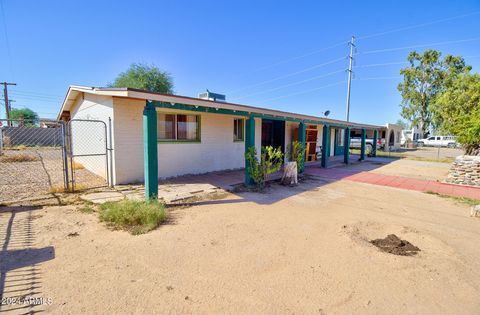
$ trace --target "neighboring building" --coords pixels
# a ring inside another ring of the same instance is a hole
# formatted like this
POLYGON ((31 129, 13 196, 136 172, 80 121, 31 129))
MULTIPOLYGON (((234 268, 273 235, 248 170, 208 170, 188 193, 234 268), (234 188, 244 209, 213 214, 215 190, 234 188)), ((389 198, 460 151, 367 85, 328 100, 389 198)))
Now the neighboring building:
POLYGON ((388 152, 389 151, 393 151, 398 149, 401 147, 402 127, 401 125, 388 123, 384 127, 380 129, 380 138, 384 139, 384 150, 388 152))
MULTIPOLYGON (((373 136, 373 130, 380 130, 381 126, 368 125, 280 111, 256 107, 182 96, 161 94, 128 88, 98 88, 79 86, 70 86, 58 117, 66 121, 85 120, 97 120, 107 127, 111 120, 111 128, 105 127, 112 142, 111 165, 113 184, 123 184, 143 181, 146 162, 149 157, 157 156, 158 164, 158 179, 182 175, 243 168, 245 164, 245 149, 253 145, 259 153, 262 146, 271 145, 279 147, 286 153, 294 139, 303 140, 312 148, 309 157, 313 161, 320 149, 325 157, 344 154, 344 138, 345 130, 365 130, 368 135, 373 136), (152 144, 145 139, 156 133, 156 151, 149 151, 152 144), (150 115, 153 109, 156 113, 156 124, 150 115), (143 129, 151 124, 156 125, 156 129, 143 129), (144 152, 153 152, 151 156, 144 157, 144 152)), ((73 144, 79 148, 94 151, 104 145, 102 141, 97 141, 94 131, 89 128, 81 130, 71 128, 73 144)), ((85 159, 82 164, 99 175, 105 177, 106 170, 92 164, 85 159)), ((322 161, 326 167, 328 159, 322 161)))
POLYGON ((420 138, 420 130, 416 127, 414 127, 410 129, 406 129, 402 130, 401 145, 403 146, 407 141, 411 142, 415 142, 419 140, 420 138))

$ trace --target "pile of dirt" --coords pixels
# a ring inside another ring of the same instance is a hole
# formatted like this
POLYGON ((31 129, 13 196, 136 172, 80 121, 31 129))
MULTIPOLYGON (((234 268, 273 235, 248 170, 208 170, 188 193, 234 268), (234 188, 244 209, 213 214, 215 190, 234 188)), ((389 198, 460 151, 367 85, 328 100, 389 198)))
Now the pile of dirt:
POLYGON ((420 249, 409 242, 405 240, 401 240, 399 237, 394 234, 389 234, 386 238, 382 239, 376 239, 371 241, 372 244, 376 246, 383 251, 389 253, 396 255, 407 256, 411 256, 416 254, 420 249))

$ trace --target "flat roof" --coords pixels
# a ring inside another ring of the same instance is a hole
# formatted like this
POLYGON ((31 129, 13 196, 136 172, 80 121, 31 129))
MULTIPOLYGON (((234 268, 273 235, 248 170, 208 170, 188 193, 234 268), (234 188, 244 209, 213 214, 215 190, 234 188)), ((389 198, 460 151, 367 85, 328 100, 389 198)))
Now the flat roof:
POLYGON ((347 127, 359 128, 376 129, 384 128, 384 126, 365 124, 332 119, 328 118, 270 109, 247 105, 201 99, 192 97, 177 95, 165 94, 132 88, 89 87, 85 86, 71 85, 68 90, 57 118, 59 118, 64 111, 68 111, 81 93, 127 98, 140 99, 164 102, 174 104, 178 104, 198 106, 202 106, 216 109, 219 108, 230 110, 247 112, 252 114, 267 115, 302 120, 314 121, 323 124, 339 125, 347 127))

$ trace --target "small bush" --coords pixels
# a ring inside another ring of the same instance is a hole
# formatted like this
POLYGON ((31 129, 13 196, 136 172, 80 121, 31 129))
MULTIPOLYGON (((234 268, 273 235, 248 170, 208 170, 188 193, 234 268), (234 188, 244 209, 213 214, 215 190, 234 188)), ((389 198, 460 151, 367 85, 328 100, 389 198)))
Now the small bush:
POLYGON ((262 147, 262 149, 260 161, 258 161, 257 154, 255 147, 250 147, 245 155, 247 164, 246 167, 256 186, 258 190, 263 190, 270 174, 274 173, 280 170, 283 163, 283 154, 280 147, 278 148, 274 148, 270 146, 262 147))
POLYGON ((297 141, 293 141, 291 147, 289 154, 289 161, 292 162, 296 161, 297 163, 297 170, 299 174, 302 163, 304 163, 305 148, 302 143, 297 141))
POLYGON ((25 162, 29 162, 38 161, 39 159, 38 157, 26 154, 17 154, 13 155, 6 155, 1 157, 0 161, 4 163, 10 163, 25 162))
POLYGON ((101 205, 100 206, 100 221, 105 222, 111 229, 120 229, 125 230, 134 235, 142 234, 150 231, 158 227, 160 223, 166 219, 165 206, 157 201, 149 201, 151 202, 128 200, 124 200, 117 202, 107 202, 101 205))

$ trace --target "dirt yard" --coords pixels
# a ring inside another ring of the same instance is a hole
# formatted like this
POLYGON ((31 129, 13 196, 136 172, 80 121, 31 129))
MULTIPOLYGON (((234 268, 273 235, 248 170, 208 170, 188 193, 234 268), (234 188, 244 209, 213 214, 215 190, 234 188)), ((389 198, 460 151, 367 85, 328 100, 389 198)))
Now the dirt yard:
MULTIPOLYGON (((64 170, 62 152, 61 147, 27 147, 20 150, 3 150, 3 154, 0 158, 0 203, 22 200, 46 198, 50 196, 52 191, 57 191, 64 188, 64 170)), ((75 169, 75 179, 78 187, 82 188, 97 187, 101 187, 106 185, 104 179, 83 168, 75 169)), ((104 163, 104 158, 98 159, 98 163, 104 163)), ((69 175, 71 178, 71 171, 69 175)))
MULTIPOLYGON (((225 199, 208 201, 194 207, 171 210, 171 221, 147 235, 133 236, 121 231, 110 231, 98 222, 96 214, 85 214, 70 206, 37 209, 5 208, 0 211, 1 238, 8 241, 1 254, 4 297, 28 294, 46 299, 42 305, 24 307, 22 311, 45 311, 53 313, 271 313, 288 314, 375 313, 406 314, 427 313, 480 314, 480 218, 469 217, 469 207, 437 196, 399 189, 345 181, 308 180, 296 189, 276 186, 267 194, 249 193, 230 195, 225 199), (399 256, 383 252, 369 241, 386 238, 391 233, 421 249, 413 256, 399 256)), ((3 305, 1 311, 16 308, 12 305, 3 305)))

